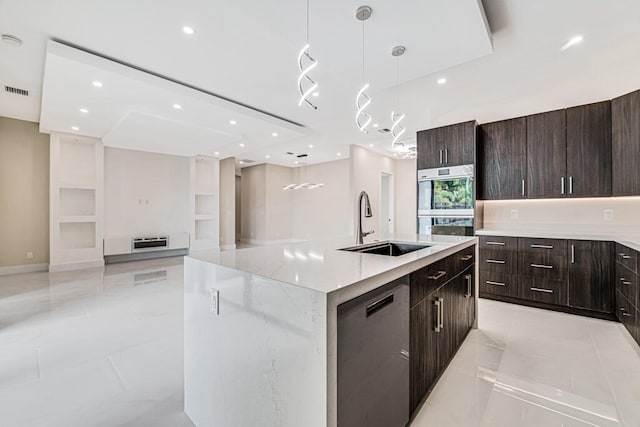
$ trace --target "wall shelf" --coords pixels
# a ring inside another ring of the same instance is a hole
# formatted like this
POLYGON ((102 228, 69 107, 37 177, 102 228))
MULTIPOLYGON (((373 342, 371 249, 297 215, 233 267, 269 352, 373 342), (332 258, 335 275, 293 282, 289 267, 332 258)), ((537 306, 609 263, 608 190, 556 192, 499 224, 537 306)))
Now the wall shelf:
POLYGON ((219 160, 215 158, 211 158, 199 156, 191 159, 191 182, 190 201, 191 205, 190 212, 192 226, 191 235, 192 236, 191 245, 192 249, 215 249, 219 248, 219 160))

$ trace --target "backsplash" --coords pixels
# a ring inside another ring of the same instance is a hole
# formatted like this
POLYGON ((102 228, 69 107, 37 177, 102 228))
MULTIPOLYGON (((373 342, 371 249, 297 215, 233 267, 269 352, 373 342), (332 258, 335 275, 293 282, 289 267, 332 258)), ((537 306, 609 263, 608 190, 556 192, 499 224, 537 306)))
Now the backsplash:
POLYGON ((479 206, 483 209, 484 221, 483 229, 489 229, 521 230, 525 229, 547 231, 584 231, 592 234, 625 233, 640 234, 640 197, 608 197, 606 198, 555 199, 488 201, 479 202, 479 206))

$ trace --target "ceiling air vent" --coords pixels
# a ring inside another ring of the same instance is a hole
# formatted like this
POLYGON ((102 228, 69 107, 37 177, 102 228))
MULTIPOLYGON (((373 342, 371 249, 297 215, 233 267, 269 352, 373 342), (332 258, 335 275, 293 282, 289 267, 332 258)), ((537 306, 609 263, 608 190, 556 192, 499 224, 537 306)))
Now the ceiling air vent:
POLYGON ((284 154, 290 155, 294 155, 294 153, 292 152, 287 152, 284 154))
POLYGON ((255 161, 256 160, 245 159, 241 159, 240 162, 246 164, 254 163, 255 161))
POLYGON ((379 129, 378 132, 381 133, 386 133, 390 132, 390 129, 386 128, 382 128, 384 129, 379 129))
POLYGON ((306 154, 301 154, 296 156, 298 158, 304 158, 309 156, 306 154))
POLYGON ((9 93, 25 96, 28 96, 29 94, 30 93, 26 90, 8 86, 5 85, 5 91, 9 93))

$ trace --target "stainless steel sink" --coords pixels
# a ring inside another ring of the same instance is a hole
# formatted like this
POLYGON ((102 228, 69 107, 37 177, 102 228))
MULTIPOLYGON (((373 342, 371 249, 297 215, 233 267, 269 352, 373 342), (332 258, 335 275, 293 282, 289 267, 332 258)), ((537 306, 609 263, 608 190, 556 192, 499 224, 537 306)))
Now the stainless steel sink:
POLYGON ((435 245, 432 244, 420 243, 412 243, 392 241, 384 241, 364 245, 352 246, 354 247, 341 248, 340 250, 363 253, 390 256, 399 256, 435 245))

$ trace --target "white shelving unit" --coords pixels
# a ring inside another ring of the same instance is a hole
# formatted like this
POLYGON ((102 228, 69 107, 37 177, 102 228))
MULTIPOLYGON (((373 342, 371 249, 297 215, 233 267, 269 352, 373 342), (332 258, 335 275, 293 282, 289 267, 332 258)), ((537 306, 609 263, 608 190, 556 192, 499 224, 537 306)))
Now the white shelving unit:
POLYGON ((72 135, 51 133, 50 141, 50 271, 60 271, 104 265, 103 252, 103 167, 104 147, 100 140, 72 135))
POLYGON ((219 159, 201 156, 198 156, 191 159, 190 211, 191 223, 191 250, 206 249, 219 249, 219 159))

